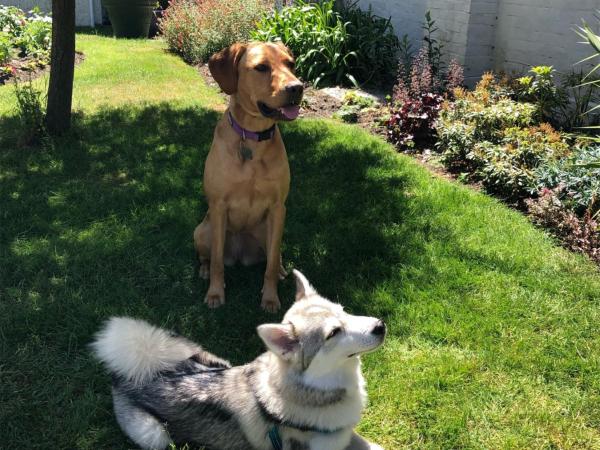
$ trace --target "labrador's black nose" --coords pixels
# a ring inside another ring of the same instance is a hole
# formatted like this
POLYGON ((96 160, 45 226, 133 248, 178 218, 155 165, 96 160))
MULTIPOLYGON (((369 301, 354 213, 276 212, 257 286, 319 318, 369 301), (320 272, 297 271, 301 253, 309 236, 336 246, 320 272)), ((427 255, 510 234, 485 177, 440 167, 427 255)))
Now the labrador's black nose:
POLYGON ((302 99, 303 93, 303 84, 300 82, 294 82, 286 85, 285 89, 289 96, 289 103, 293 105, 299 105, 302 99))
POLYGON ((286 85, 285 88, 286 92, 297 95, 302 95, 303 91, 303 84, 300 82, 296 82, 286 85))
POLYGON ((379 320, 373 329, 371 333, 374 335, 379 336, 385 335, 386 331, 386 327, 385 323, 381 320, 379 320))

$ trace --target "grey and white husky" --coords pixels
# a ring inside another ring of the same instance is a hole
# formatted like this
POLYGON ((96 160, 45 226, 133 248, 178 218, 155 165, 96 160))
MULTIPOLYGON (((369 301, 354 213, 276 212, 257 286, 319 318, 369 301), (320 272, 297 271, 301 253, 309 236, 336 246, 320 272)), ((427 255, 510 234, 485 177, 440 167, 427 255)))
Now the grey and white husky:
POLYGON ((361 416, 366 400, 365 383, 360 370, 360 355, 382 346, 386 332, 385 324, 376 318, 355 316, 345 313, 341 305, 332 303, 319 295, 300 272, 294 271, 297 286, 296 301, 285 315, 282 323, 260 325, 257 330, 268 351, 246 365, 233 367, 226 361, 203 350, 199 345, 142 321, 129 318, 111 318, 100 332, 92 346, 97 357, 103 361, 113 376, 113 401, 117 421, 125 433, 139 446, 146 449, 164 449, 172 443, 200 445, 212 450, 383 450, 380 446, 367 442, 353 431, 361 416))

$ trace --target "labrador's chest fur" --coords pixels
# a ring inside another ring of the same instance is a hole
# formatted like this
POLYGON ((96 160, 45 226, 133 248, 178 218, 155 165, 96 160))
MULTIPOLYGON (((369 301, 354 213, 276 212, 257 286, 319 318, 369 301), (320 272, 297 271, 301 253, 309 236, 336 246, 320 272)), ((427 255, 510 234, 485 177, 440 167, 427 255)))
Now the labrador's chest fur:
POLYGON ((290 171, 285 148, 278 130, 272 140, 259 142, 249 140, 241 142, 238 136, 230 131, 228 123, 220 123, 215 133, 215 139, 205 165, 204 182, 204 189, 210 205, 216 202, 223 202, 227 212, 227 229, 236 232, 252 229, 263 222, 270 207, 279 203, 285 203, 289 190, 290 171))

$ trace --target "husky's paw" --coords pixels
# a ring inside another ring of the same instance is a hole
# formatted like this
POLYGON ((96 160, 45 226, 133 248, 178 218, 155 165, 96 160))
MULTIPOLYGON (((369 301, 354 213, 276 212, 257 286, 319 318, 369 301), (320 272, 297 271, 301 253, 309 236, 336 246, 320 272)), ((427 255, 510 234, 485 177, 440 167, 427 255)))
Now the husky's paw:
POLYGON ((205 297, 204 301, 208 306, 210 308, 216 308, 224 304, 225 304, 225 299, 224 288, 216 288, 210 287, 205 297))
POLYGON ((378 444, 370 443, 369 444, 369 450, 384 450, 383 447, 379 446, 378 444))
POLYGON ((274 295, 263 294, 261 303, 261 307, 266 311, 270 313, 276 313, 280 309, 281 305, 278 297, 276 294, 274 295))

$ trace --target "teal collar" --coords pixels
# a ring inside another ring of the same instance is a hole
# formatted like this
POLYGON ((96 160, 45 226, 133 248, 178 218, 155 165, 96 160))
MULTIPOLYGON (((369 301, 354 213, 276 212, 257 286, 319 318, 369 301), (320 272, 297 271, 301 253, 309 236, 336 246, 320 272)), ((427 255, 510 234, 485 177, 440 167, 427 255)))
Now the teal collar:
MULTIPOLYGON (((276 424, 269 430, 267 435, 272 445, 274 450, 283 450, 283 445, 278 425, 276 424)), ((311 431, 326 434, 331 434, 336 432, 340 430, 320 430, 316 429, 311 431)))
POLYGON ((283 450, 283 445, 279 431, 278 427, 279 426, 275 425, 268 431, 268 436, 270 440, 274 450, 283 450))

